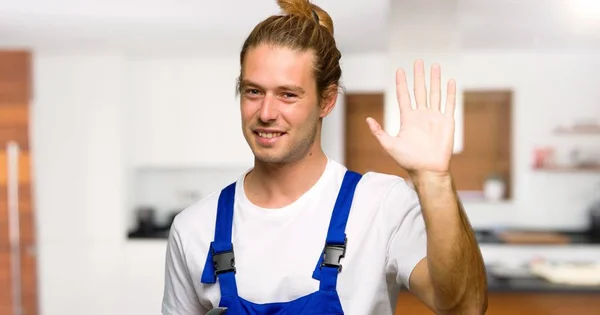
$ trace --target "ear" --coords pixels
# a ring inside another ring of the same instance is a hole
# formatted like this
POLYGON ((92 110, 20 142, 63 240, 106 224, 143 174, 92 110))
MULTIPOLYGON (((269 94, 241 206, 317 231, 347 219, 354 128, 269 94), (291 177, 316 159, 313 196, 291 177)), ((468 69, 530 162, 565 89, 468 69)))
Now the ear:
POLYGON ((326 98, 322 100, 321 105, 320 117, 323 118, 327 116, 334 108, 337 101, 338 94, 337 91, 337 87, 335 86, 331 86, 333 87, 328 88, 325 94, 326 98))

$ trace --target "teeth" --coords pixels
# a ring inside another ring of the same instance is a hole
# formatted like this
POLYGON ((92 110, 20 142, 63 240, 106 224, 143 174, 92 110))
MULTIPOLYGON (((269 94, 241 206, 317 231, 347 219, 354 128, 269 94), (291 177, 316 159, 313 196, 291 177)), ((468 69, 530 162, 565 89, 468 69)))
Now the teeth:
POLYGON ((259 132, 259 136, 265 138, 269 138, 269 139, 274 137, 278 137, 281 136, 281 133, 269 133, 259 132))

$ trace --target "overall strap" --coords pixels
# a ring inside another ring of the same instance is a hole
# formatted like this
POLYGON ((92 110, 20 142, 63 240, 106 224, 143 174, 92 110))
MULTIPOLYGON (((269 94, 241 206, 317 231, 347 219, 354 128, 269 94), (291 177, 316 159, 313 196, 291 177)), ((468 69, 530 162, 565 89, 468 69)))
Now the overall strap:
POLYGON ((347 241, 345 230, 349 215, 356 187, 362 176, 361 174, 354 172, 348 170, 345 175, 333 210, 327 235, 325 246, 313 274, 314 279, 320 280, 320 290, 335 290, 338 273, 342 271, 341 258, 345 257, 347 241))
POLYGON ((215 227, 214 241, 211 242, 204 269, 201 278, 201 282, 207 284, 215 283, 218 277, 220 284, 221 295, 224 296, 230 295, 237 296, 237 287, 235 279, 235 260, 232 241, 232 230, 236 182, 229 185, 222 190, 219 197, 215 227))

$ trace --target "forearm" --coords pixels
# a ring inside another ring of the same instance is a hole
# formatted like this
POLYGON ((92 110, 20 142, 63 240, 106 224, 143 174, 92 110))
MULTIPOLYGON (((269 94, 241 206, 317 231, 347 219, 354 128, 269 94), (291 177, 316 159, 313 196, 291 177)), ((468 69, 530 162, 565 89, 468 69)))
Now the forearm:
POLYGON ((435 307, 444 314, 484 314, 487 306, 487 283, 485 269, 481 253, 473 232, 458 197, 450 174, 421 173, 411 176, 421 203, 427 234, 427 259, 429 272, 435 295, 435 307))

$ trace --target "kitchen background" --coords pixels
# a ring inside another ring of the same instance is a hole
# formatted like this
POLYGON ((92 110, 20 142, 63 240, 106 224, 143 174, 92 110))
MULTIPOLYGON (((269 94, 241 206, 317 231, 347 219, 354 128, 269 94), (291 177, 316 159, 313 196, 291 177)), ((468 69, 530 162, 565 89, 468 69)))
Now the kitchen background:
MULTIPOLYGON (((188 3, 124 1, 107 1, 78 6, 67 0, 48 2, 33 1, 0 2, 0 50, 24 49, 31 55, 30 133, 36 244, 28 255, 35 255, 37 287, 34 303, 39 314, 158 314, 162 295, 165 237, 172 215, 212 191, 218 190, 252 165, 252 156, 241 134, 238 101, 233 90, 239 70, 238 50, 245 35, 257 21, 278 11, 273 1, 249 4, 235 1, 243 15, 230 12, 231 3, 206 2, 188 3)), ((445 78, 456 77, 460 92, 457 119, 456 155, 467 156, 473 133, 469 132, 468 118, 496 119, 468 112, 468 103, 497 104, 492 99, 477 100, 476 92, 508 92, 510 109, 508 130, 489 128, 491 145, 510 139, 501 164, 485 177, 478 177, 478 189, 462 190, 464 206, 478 234, 487 265, 499 275, 490 282, 496 293, 507 293, 491 304, 495 314, 516 314, 508 310, 502 313, 502 305, 543 298, 536 311, 522 311, 529 314, 551 314, 552 299, 570 307, 571 314, 587 314, 585 310, 575 311, 565 296, 599 301, 600 283, 581 284, 581 274, 591 282, 598 278, 597 265, 586 265, 588 269, 551 269, 546 265, 530 265, 534 259, 600 264, 600 242, 592 234, 594 202, 600 198, 600 130, 600 91, 596 74, 600 69, 600 6, 598 1, 459 1, 455 0, 399 1, 315 1, 332 14, 342 51, 343 82, 348 98, 342 97, 332 114, 325 120, 324 147, 331 158, 344 162, 350 149, 345 142, 352 95, 380 95, 384 127, 393 134, 399 126, 393 71, 400 66, 408 70, 416 57, 441 64, 445 78), (492 177, 495 169, 509 176, 492 177)), ((591 302, 577 302, 591 310, 591 302)))

